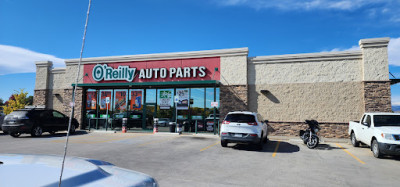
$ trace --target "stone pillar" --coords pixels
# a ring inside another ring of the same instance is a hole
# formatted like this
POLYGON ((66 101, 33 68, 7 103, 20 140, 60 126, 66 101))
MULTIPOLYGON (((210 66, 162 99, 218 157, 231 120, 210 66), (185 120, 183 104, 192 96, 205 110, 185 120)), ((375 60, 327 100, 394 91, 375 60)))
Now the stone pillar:
POLYGON ((34 98, 33 105, 41 105, 47 107, 48 103, 49 89, 49 77, 52 66, 52 62, 50 61, 42 61, 34 63, 36 64, 36 78, 34 94, 34 98))
MULTIPOLYGON (((78 87, 75 94, 75 100, 74 115, 73 117, 77 119, 81 127, 82 123, 82 118, 81 120, 83 109, 83 89, 78 87)), ((64 109, 62 112, 67 115, 70 116, 71 110, 70 103, 72 102, 73 88, 69 89, 64 89, 63 98, 65 102, 63 102, 64 109)))
POLYGON ((229 86, 225 85, 221 85, 220 90, 220 116, 221 116, 220 120, 223 120, 227 113, 233 111, 247 111, 248 109, 248 86, 246 85, 231 85, 229 86))
POLYGON ((358 42, 362 51, 363 58, 361 63, 362 71, 362 78, 364 91, 363 92, 364 104, 364 108, 365 112, 391 112, 391 100, 390 83, 389 76, 388 57, 388 53, 387 48, 390 38, 376 38, 372 39, 363 39, 358 42))
POLYGON ((247 49, 243 51, 243 54, 235 56, 229 56, 221 57, 221 62, 220 99, 220 120, 222 121, 228 112, 235 111, 248 111, 248 90, 247 59, 248 51, 247 49))

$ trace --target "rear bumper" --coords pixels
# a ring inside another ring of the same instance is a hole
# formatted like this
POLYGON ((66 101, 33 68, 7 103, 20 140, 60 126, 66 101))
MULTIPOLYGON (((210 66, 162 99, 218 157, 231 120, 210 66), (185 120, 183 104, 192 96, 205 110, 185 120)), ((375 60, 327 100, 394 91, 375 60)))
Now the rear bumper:
POLYGON ((7 132, 10 133, 26 133, 30 132, 31 128, 30 127, 25 125, 26 124, 12 124, 14 125, 7 124, 3 124, 2 129, 2 130, 7 132))
POLYGON ((234 134, 236 133, 228 133, 226 134, 221 134, 221 141, 226 141, 228 143, 251 143, 255 144, 260 142, 260 138, 257 136, 251 136, 248 134, 242 134, 242 137, 235 137, 234 134))
POLYGON ((400 155, 400 144, 392 144, 382 143, 378 143, 379 145, 380 152, 387 155, 400 155))

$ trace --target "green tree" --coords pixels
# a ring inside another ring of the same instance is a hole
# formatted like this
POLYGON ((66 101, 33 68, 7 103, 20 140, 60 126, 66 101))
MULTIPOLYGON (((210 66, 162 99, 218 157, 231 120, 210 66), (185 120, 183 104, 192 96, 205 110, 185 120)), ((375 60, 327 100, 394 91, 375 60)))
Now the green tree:
POLYGON ((0 106, 3 106, 4 105, 4 101, 1 97, 0 99, 0 106))
POLYGON ((2 106, 4 114, 8 114, 15 110, 19 109, 24 108, 28 101, 27 94, 28 96, 28 92, 24 92, 24 89, 20 89, 20 91, 15 91, 15 92, 6 103, 8 103, 4 106, 2 106))

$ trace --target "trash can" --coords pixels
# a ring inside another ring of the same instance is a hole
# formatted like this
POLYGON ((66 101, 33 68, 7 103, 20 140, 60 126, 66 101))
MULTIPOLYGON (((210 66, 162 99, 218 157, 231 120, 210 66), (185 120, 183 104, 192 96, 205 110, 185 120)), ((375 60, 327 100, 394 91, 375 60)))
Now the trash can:
POLYGON ((175 122, 169 122, 169 124, 170 132, 173 133, 175 132, 176 124, 175 122))

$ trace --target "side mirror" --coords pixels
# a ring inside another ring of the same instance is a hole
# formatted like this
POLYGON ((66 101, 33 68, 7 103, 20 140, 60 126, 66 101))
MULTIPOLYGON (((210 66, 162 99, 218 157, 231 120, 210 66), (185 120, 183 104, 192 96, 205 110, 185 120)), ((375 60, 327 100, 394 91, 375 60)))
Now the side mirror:
POLYGON ((370 127, 370 125, 366 122, 361 123, 365 126, 370 127))
POLYGON ((268 123, 270 121, 266 120, 265 119, 264 123, 268 123))

